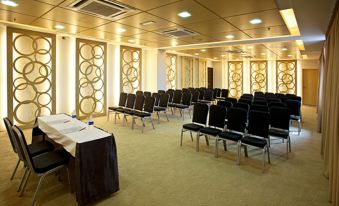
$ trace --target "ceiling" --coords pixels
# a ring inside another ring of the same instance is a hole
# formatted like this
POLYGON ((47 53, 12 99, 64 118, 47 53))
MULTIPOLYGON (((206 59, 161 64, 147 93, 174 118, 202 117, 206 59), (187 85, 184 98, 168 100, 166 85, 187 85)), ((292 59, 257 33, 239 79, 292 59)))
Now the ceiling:
MULTIPOLYGON (((205 58, 220 58, 223 54, 232 59, 239 59, 246 55, 256 59, 267 58, 300 58, 300 53, 294 41, 252 44, 248 50, 249 45, 222 46, 210 48, 205 46, 206 52, 200 52, 201 44, 213 42, 222 42, 239 41, 249 39, 273 38, 279 36, 286 36, 290 34, 279 12, 282 7, 296 7, 298 22, 308 25, 303 18, 302 12, 307 12, 311 19, 311 13, 300 8, 309 0, 292 0, 287 2, 296 2, 296 5, 287 5, 286 1, 264 0, 151 0, 144 1, 138 0, 119 0, 119 2, 134 8, 132 12, 121 15, 113 19, 102 18, 82 13, 72 10, 68 7, 75 0, 28 0, 22 1, 16 0, 18 7, 11 7, 0 4, 0 20, 50 29, 58 33, 65 33, 91 37, 105 40, 156 48, 174 48, 186 45, 196 44, 198 49, 176 49, 180 52, 194 55, 205 58), (168 28, 186 28, 198 33, 194 36, 178 38, 169 37, 158 33, 168 28), (181 18, 177 14, 183 11, 188 11, 192 15, 188 18, 181 18), (228 54, 226 50, 241 50, 246 53, 238 54, 228 54), (261 19, 263 23, 254 25, 248 22, 255 18, 261 19), (143 26, 141 22, 154 21, 155 23, 143 26), (61 30, 56 30, 55 26, 60 24, 65 27, 61 30), (224 38, 228 35, 234 35, 232 39, 224 38), (281 51, 284 47, 287 51, 281 51), (121 33, 121 29, 126 30, 121 33)), ((320 47, 311 42, 305 46, 318 51, 320 47)), ((321 7, 328 15, 333 7, 321 7)), ((307 5, 309 9, 316 9, 315 0, 311 0, 313 7, 307 5)), ((304 30, 312 33, 310 26, 304 30)), ((330 19, 322 16, 322 22, 330 19)), ((324 28, 319 28, 320 32, 324 33, 324 28)), ((315 17, 311 20, 319 22, 315 17)), ((322 1, 317 3, 324 5, 322 1)))

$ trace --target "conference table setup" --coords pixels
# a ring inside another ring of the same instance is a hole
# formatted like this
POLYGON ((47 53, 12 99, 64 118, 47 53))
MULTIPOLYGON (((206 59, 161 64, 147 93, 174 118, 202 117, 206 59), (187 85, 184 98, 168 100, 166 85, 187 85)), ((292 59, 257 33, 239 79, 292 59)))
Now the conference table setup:
MULTIPOLYGON (((75 192, 76 198, 79 205, 85 205, 106 197, 119 190, 119 182, 117 156, 117 150, 114 135, 92 125, 89 125, 77 119, 65 114, 55 114, 57 115, 44 116, 38 117, 34 128, 33 129, 33 134, 42 133, 45 138, 49 141, 68 152, 70 157, 68 164, 70 188, 72 192, 75 192)), ((33 135, 32 143, 40 140, 36 139, 33 135)))

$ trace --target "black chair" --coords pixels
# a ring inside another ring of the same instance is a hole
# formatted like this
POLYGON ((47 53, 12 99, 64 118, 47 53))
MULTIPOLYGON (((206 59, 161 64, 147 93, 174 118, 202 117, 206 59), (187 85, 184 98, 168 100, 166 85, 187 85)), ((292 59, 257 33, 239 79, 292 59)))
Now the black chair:
POLYGON ((213 91, 213 100, 215 100, 220 97, 221 89, 219 88, 214 88, 213 91))
MULTIPOLYGON (((117 115, 119 118, 119 114, 123 114, 125 111, 129 110, 133 110, 135 102, 136 96, 135 94, 128 94, 127 96, 126 107, 122 108, 119 108, 115 109, 115 125, 116 123, 116 119, 117 115)), ((123 123, 124 125, 124 121, 123 119, 123 123)))
POLYGON ((246 103, 239 102, 235 104, 234 105, 233 107, 241 108, 246 110, 248 112, 250 108, 250 105, 246 103))
POLYGON ((192 103, 193 105, 198 102, 199 98, 199 94, 200 94, 198 90, 193 90, 192 92, 191 90, 192 98, 192 103))
POLYGON ((293 120, 298 122, 298 135, 300 135, 301 129, 301 102, 297 100, 291 100, 289 99, 285 102, 288 109, 289 111, 291 124, 293 120))
POLYGON ((249 105, 251 105, 252 104, 252 100, 251 99, 241 98, 238 100, 238 103, 245 103, 249 105))
POLYGON ((145 91, 144 94, 145 97, 151 97, 152 95, 152 93, 147 91, 145 91))
POLYGON ((253 95, 251 94, 244 93, 244 95, 243 93, 241 97, 243 98, 250 99, 252 100, 253 99, 253 95))
POLYGON ((160 94, 162 94, 167 93, 163 90, 158 90, 159 95, 160 94))
POLYGON ((36 156, 32 156, 29 151, 27 143, 23 133, 17 126, 13 126, 13 130, 17 141, 19 144, 19 150, 22 157, 24 157, 26 164, 26 168, 23 180, 23 185, 20 194, 22 196, 26 187, 29 177, 32 172, 36 174, 36 175, 40 177, 38 185, 34 194, 33 201, 33 205, 34 205, 39 190, 45 177, 49 174, 60 170, 65 167, 67 171, 69 181, 69 173, 66 165, 68 162, 68 157, 69 159, 68 153, 63 150, 61 151, 53 151, 44 153, 36 156))
POLYGON ((266 95, 264 93, 260 91, 258 91, 254 92, 254 94, 255 98, 256 96, 258 97, 261 96, 259 97, 263 97, 266 95))
POLYGON ((174 110, 173 108, 177 107, 175 106, 181 104, 182 96, 182 91, 180 90, 175 90, 174 93, 173 97, 173 101, 169 103, 168 102, 168 106, 171 108, 172 114, 173 116, 174 114, 174 110))
POLYGON ((141 90, 137 91, 136 90, 136 95, 144 95, 143 91, 139 91, 141 90))
POLYGON ((211 104, 213 100, 214 91, 211 89, 209 89, 204 92, 204 96, 203 99, 200 99, 199 102, 209 104, 211 104))
POLYGON ((168 107, 169 95, 167 94, 161 94, 160 96, 159 105, 154 107, 154 111, 156 111, 158 118, 158 123, 160 123, 160 113, 163 112, 164 112, 165 115, 167 119, 168 122, 169 120, 166 112, 168 107))
POLYGON ((169 98, 168 102, 171 103, 173 100, 174 91, 169 89, 170 90, 166 91, 166 94, 168 94, 169 98))
POLYGON ((223 100, 228 97, 229 90, 227 89, 221 89, 221 97, 216 98, 222 100, 223 100))
POLYGON ((134 129, 134 125, 135 121, 136 118, 140 118, 140 119, 142 122, 142 133, 145 126, 144 118, 149 118, 152 125, 153 129, 155 129, 152 118, 152 115, 154 110, 155 98, 153 97, 146 97, 144 106, 143 111, 134 111, 132 118, 132 129, 134 129))
POLYGON ((240 164, 240 152, 241 140, 245 132, 246 125, 247 121, 248 112, 244 109, 240 108, 235 108, 233 107, 229 109, 228 114, 228 120, 227 129, 219 134, 216 141, 216 157, 218 157, 218 145, 220 140, 224 140, 224 149, 227 150, 226 144, 226 140, 229 140, 237 143, 238 148, 237 149, 237 164, 240 164))
POLYGON ((253 102, 258 101, 263 101, 267 102, 265 97, 264 96, 262 97, 255 96, 253 100, 253 102))
POLYGON ((233 106, 232 102, 225 100, 223 100, 225 101, 221 100, 217 102, 217 105, 220 106, 227 108, 225 109, 227 110, 231 107, 233 106))
MULTIPOLYGON (((288 160, 288 152, 291 152, 291 142, 289 132, 289 121, 290 119, 288 109, 283 107, 271 107, 270 110, 270 123, 269 136, 269 140, 270 140, 270 136, 272 136, 280 138, 284 140, 288 140, 286 142, 286 157, 288 160)), ((270 145, 270 141, 269 142, 270 145)))
POLYGON ((190 109, 192 96, 192 94, 191 93, 187 91, 188 92, 184 92, 182 98, 181 104, 177 104, 176 103, 175 108, 178 108, 180 113, 183 118, 184 121, 184 112, 185 110, 189 110, 189 115, 191 119, 190 109))
MULTIPOLYGON (((3 119, 6 129, 13 151, 18 155, 18 160, 14 170, 11 176, 10 180, 14 180, 13 179, 16 173, 18 167, 21 161, 23 161, 26 166, 26 164, 24 160, 24 158, 19 151, 19 144, 16 139, 12 128, 13 126, 12 122, 8 119, 10 118, 5 117, 3 119)), ((27 145, 29 154, 32 156, 36 156, 46 152, 51 151, 54 149, 54 146, 50 143, 47 141, 40 141, 42 142, 38 142, 27 145)))
POLYGON ((264 105, 252 104, 254 105, 251 105, 250 109, 253 110, 261 111, 265 112, 269 112, 269 107, 264 105))
POLYGON ((271 102, 275 102, 280 103, 282 102, 281 99, 277 98, 268 98, 267 101, 269 105, 271 102))
POLYGON ((224 100, 231 102, 234 106, 235 103, 237 103, 237 99, 235 98, 229 97, 224 100))
POLYGON ((156 98, 155 99, 155 106, 158 106, 159 105, 160 95, 159 93, 152 93, 152 97, 156 98))
MULTIPOLYGON (((181 137, 180 146, 182 146, 183 134, 184 132, 189 131, 190 131, 191 139, 193 142, 193 137, 192 132, 196 132, 197 134, 197 140, 199 136, 199 131, 206 126, 208 111, 208 106, 207 104, 199 103, 194 104, 193 113, 192 123, 184 124, 181 131, 181 137)), ((206 142, 208 145, 208 140, 206 137, 206 142)))
POLYGON ((263 100, 254 100, 252 104, 261 105, 268 106, 268 105, 267 101, 263 100))
POLYGON ((199 89, 199 101, 204 99, 205 91, 204 89, 199 89))
MULTIPOLYGON (((133 116, 135 112, 142 111, 143 109, 145 98, 145 96, 143 95, 136 95, 136 97, 134 107, 133 109, 127 109, 123 111, 124 117, 123 115, 123 120, 125 120, 127 125, 127 116, 133 116)), ((134 119, 132 117, 132 125, 134 119)), ((124 127, 124 124, 123 125, 124 127)))
POLYGON ((270 102, 269 105, 269 107, 286 107, 286 104, 281 102, 270 102))
POLYGON ((223 106, 211 105, 209 109, 209 117, 208 126, 200 129, 199 136, 197 136, 197 149, 195 150, 199 151, 199 137, 203 135, 205 135, 205 137, 208 141, 208 136, 211 136, 217 138, 218 134, 224 130, 226 114, 226 108, 222 107, 223 106))
POLYGON ((107 121, 109 120, 109 116, 110 112, 114 112, 118 109, 120 109, 125 108, 126 104, 127 97, 127 93, 121 92, 120 94, 118 107, 108 107, 108 110, 107 121))
POLYGON ((260 111, 251 110, 249 114, 249 118, 247 130, 248 134, 247 134, 243 137, 241 141, 241 145, 245 146, 245 155, 248 156, 247 153, 247 146, 251 146, 258 147, 262 149, 263 157, 263 165, 265 170, 265 153, 267 153, 268 159, 269 164, 270 162, 270 158, 268 141, 269 135, 268 137, 269 131, 269 113, 260 111))

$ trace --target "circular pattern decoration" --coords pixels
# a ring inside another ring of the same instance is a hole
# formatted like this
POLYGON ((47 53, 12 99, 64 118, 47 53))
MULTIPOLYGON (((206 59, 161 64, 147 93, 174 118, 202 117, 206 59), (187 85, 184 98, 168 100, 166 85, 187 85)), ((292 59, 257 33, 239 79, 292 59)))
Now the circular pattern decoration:
POLYGON ((295 94, 296 92, 296 62, 294 61, 277 61, 277 92, 287 94, 285 93, 291 94, 295 94))
POLYGON ((141 50, 135 48, 123 47, 121 51, 121 57, 122 61, 121 68, 121 77, 122 91, 129 93, 133 93, 138 90, 139 90, 140 86, 141 58, 141 50))
POLYGON ((251 92, 253 93, 258 91, 262 92, 266 92, 267 90, 267 62, 265 61, 256 61, 250 63, 251 67, 251 92))
POLYGON ((232 97, 238 98, 242 95, 243 91, 243 63, 241 62, 233 62, 229 61, 228 64, 228 75, 229 91, 229 95, 232 97))
POLYGON ((178 56, 174 55, 167 54, 167 70, 166 74, 167 80, 166 78, 167 84, 167 88, 170 89, 176 89, 176 73, 177 57, 178 56))

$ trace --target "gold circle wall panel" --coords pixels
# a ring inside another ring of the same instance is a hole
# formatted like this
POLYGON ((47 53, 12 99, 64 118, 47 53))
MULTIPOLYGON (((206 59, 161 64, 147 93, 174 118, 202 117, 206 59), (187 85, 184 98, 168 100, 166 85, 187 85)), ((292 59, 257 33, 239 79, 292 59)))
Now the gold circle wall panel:
POLYGON ((267 61, 251 61, 250 64, 250 69, 251 73, 250 78, 250 85, 251 89, 250 90, 252 94, 257 91, 264 92, 268 91, 267 90, 267 61))
POLYGON ((166 54, 166 83, 167 89, 176 89, 176 85, 177 77, 176 73, 177 71, 177 55, 171 54, 166 54))
POLYGON ((242 95, 243 91, 243 62, 241 61, 229 61, 228 64, 228 83, 229 93, 230 97, 238 98, 242 95))
POLYGON ((7 42, 8 84, 8 116, 14 123, 24 128, 32 127, 37 116, 55 114, 55 59, 56 55, 55 42, 55 35, 51 34, 32 31, 7 27, 7 42))
POLYGON ((297 88, 296 90, 297 80, 297 64, 296 60, 278 60, 280 61, 276 61, 276 72, 277 76, 276 81, 277 85, 276 86, 276 92, 278 93, 291 94, 296 94, 297 88))
POLYGON ((199 85, 197 86, 202 87, 207 87, 207 80, 206 82, 207 76, 207 70, 206 61, 204 60, 199 59, 198 62, 198 79, 199 85))
POLYGON ((182 57, 182 88, 194 87, 193 86, 193 58, 189 57, 182 57))
POLYGON ((100 116, 106 114, 106 43, 82 39, 76 39, 76 52, 77 58, 76 63, 77 67, 76 76, 76 106, 77 114, 79 118, 87 117, 91 115, 94 116, 100 116))
POLYGON ((141 90, 141 79, 142 57, 142 51, 140 48, 136 48, 124 46, 121 46, 120 50, 121 66, 120 80, 121 88, 121 92, 131 93, 135 93, 137 90, 141 90))

